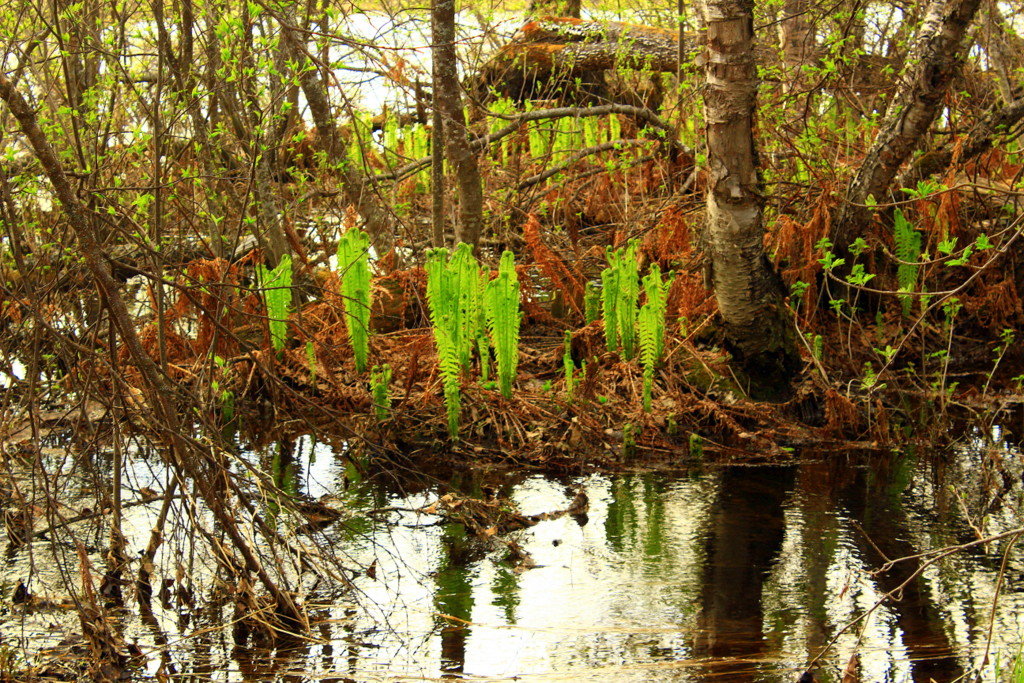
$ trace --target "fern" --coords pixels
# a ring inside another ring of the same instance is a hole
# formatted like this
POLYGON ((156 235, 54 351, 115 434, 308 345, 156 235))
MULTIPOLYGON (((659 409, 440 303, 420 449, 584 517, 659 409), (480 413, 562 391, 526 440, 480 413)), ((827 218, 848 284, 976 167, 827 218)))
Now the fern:
POLYGON ((426 263, 427 279, 427 296, 442 382, 448 422, 449 435, 457 439, 460 413, 460 378, 461 370, 458 350, 452 334, 456 319, 454 310, 456 306, 456 298, 452 288, 448 264, 448 250, 444 248, 428 250, 426 263))
POLYGON ((283 350, 287 337, 287 329, 292 297, 291 288, 292 281, 291 256, 284 254, 275 269, 268 269, 260 264, 256 268, 257 280, 266 306, 272 345, 275 351, 283 350))
MULTIPOLYGON (((430 131, 422 124, 415 124, 407 131, 408 142, 406 148, 406 156, 413 161, 427 157, 430 153, 430 131)), ((429 188, 430 168, 428 164, 416 173, 418 191, 424 191, 429 188)))
POLYGON ((621 139, 621 123, 617 115, 614 114, 609 117, 608 138, 609 143, 621 139))
POLYGON ((363 112, 354 112, 351 121, 351 140, 348 153, 349 158, 353 165, 362 169, 366 164, 370 143, 372 139, 373 122, 370 116, 363 112))
POLYGON ((370 381, 374 407, 376 416, 379 421, 383 421, 389 417, 390 413, 391 401, 389 391, 389 387, 392 376, 392 371, 389 365, 385 363, 374 367, 371 371, 370 381))
MULTIPOLYGON (((914 292, 917 288, 919 268, 918 262, 921 252, 921 236, 906 219, 902 211, 897 208, 894 213, 894 238, 896 258, 903 262, 897 268, 897 282, 901 292, 914 292)), ((913 298, 903 293, 900 297, 901 305, 904 316, 909 316, 913 298)))
MULTIPOLYGON (((541 122, 533 122, 527 125, 529 149, 531 157, 534 161, 538 161, 548 154, 550 139, 543 129, 541 122)), ((533 109, 532 105, 528 111, 533 109)))
POLYGON ((653 331, 655 343, 656 360, 660 360, 663 354, 665 334, 665 317, 668 293, 673 283, 675 275, 670 271, 665 279, 662 278, 660 269, 656 263, 651 265, 648 275, 642 280, 647 299, 645 306, 654 308, 655 314, 654 321, 656 326, 653 331))
POLYGON ((576 119, 568 117, 564 117, 555 121, 552 145, 552 162, 559 162, 568 158, 574 150, 578 148, 577 137, 576 119))
POLYGON ((511 398, 513 381, 516 375, 518 359, 518 345, 521 316, 519 308, 520 300, 520 287, 514 263, 514 254, 510 251, 505 251, 502 255, 499 266, 498 276, 488 283, 486 290, 486 305, 487 321, 497 362, 499 386, 502 394, 507 400, 511 398))
POLYGON ((486 336, 482 334, 477 338, 477 344, 479 357, 480 375, 481 382, 485 384, 489 382, 490 378, 490 344, 486 336))
POLYGON ((618 347, 618 319, 617 315, 619 302, 618 281, 618 273, 613 267, 608 267, 601 272, 602 285, 602 300, 603 320, 607 349, 613 353, 618 347))
MULTIPOLYGON (((491 108, 496 115, 490 120, 489 131, 492 135, 510 123, 505 117, 512 113, 514 109, 514 102, 509 98, 504 97, 495 101, 491 108)), ((510 155, 510 136, 507 136, 501 140, 497 150, 497 159, 502 162, 506 161, 510 155)))
POLYGON ((637 303, 639 296, 638 268, 637 261, 638 240, 634 239, 625 247, 615 250, 607 249, 609 268, 602 272, 602 280, 607 282, 604 294, 605 330, 609 350, 614 350, 621 343, 625 357, 630 359, 635 355, 636 335, 637 303), (607 291, 607 284, 612 284, 612 291, 607 291))
POLYGON ((566 330, 564 334, 563 351, 563 368, 565 380, 565 389, 568 400, 572 400, 575 387, 575 363, 572 357, 571 345, 572 335, 570 331, 566 330))
POLYGON ((457 439, 461 401, 460 388, 462 371, 469 369, 474 345, 482 333, 481 294, 482 287, 478 264, 469 245, 459 243, 450 259, 448 249, 429 249, 427 256, 427 294, 445 397, 450 435, 457 439))
POLYGON ((665 312, 667 300, 667 293, 674 276, 670 273, 667 281, 663 281, 659 267, 655 263, 643 281, 647 300, 640 310, 638 318, 638 327, 641 361, 644 370, 643 377, 643 402, 644 410, 649 412, 651 408, 653 381, 655 368, 663 353, 665 330, 665 312))
POLYGON ((354 355, 356 370, 362 373, 367 367, 369 348, 369 331, 371 307, 371 297, 369 255, 369 236, 361 230, 350 229, 339 239, 338 252, 338 266, 341 272, 341 292, 345 300, 346 323, 354 355))
POLYGON ((583 135, 584 145, 587 147, 595 147, 598 143, 598 124, 597 117, 592 116, 583 118, 583 135))

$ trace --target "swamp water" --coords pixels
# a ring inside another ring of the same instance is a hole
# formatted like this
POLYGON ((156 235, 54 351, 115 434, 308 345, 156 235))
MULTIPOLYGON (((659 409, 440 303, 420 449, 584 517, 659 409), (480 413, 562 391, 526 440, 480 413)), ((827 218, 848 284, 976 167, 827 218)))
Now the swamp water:
MULTIPOLYGON (((301 439, 287 464, 272 452, 251 457, 278 469, 287 488, 346 511, 346 517, 307 537, 350 571, 352 591, 311 589, 317 641, 270 652, 232 644, 230 600, 208 600, 212 562, 194 554, 179 518, 157 561, 157 578, 181 571, 194 578, 195 608, 153 597, 154 620, 125 619, 125 633, 148 657, 140 678, 172 673, 170 680, 416 680, 745 681, 797 681, 806 663, 833 639, 835 644, 817 664, 817 681, 838 681, 852 654, 859 656, 861 681, 951 681, 980 667, 987 647, 991 652, 981 680, 1005 679, 1024 632, 1024 551, 1004 541, 978 545, 927 566, 920 561, 899 562, 890 572, 875 572, 888 559, 973 541, 984 509, 986 535, 1019 528, 1020 466, 1016 448, 975 443, 936 460, 896 455, 870 466, 837 455, 786 466, 695 466, 681 472, 563 477, 462 474, 395 476, 396 465, 372 476, 325 445, 301 439), (581 487, 590 499, 588 513, 558 517, 506 535, 530 555, 532 569, 508 561, 505 542, 469 537, 463 527, 422 511, 447 491, 506 497, 525 515, 564 509, 581 487), (903 594, 900 602, 882 600, 891 590, 903 594)), ((22 649, 29 658, 79 629, 72 610, 53 607, 29 610, 9 604, 13 584, 27 578, 34 593, 59 603, 65 580, 77 580, 75 552, 65 543, 39 540, 8 557, 2 573, 6 612, 0 619, 2 643, 22 649)), ((158 503, 128 507, 124 516, 129 553, 143 549, 158 503)), ((125 501, 161 478, 156 462, 138 458, 128 468, 125 501)), ((104 534, 96 527, 91 556, 99 572, 104 534)), ((137 606, 125 591, 131 614, 137 606)))

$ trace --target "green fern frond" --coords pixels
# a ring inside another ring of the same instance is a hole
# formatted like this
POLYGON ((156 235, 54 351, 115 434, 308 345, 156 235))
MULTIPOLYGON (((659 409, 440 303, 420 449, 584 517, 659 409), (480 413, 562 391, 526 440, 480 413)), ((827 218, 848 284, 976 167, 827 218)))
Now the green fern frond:
POLYGON ((618 349, 618 309, 619 301, 618 272, 612 267, 608 267, 601 272, 602 288, 603 323, 607 348, 611 353, 618 349))
POLYGON ((372 138, 373 122, 369 114, 365 112, 354 112, 351 121, 351 141, 348 152, 349 160, 358 168, 362 168, 365 164, 372 138))
POLYGON ((608 141, 610 142, 615 141, 621 138, 621 123, 617 115, 614 114, 609 117, 608 136, 608 141))
POLYGON ((499 266, 498 276, 487 284, 485 306, 487 321, 498 369, 499 387, 504 398, 510 399, 512 394, 512 384, 516 375, 518 362, 518 347, 521 317, 520 310, 520 287, 514 263, 514 254, 510 251, 505 251, 502 255, 499 266))
POLYGON ((645 411, 649 412, 651 408, 654 372, 658 356, 657 323, 657 313, 654 306, 647 302, 641 309, 638 317, 639 337, 641 352, 641 361, 643 368, 643 406, 645 411))
POLYGON ((461 401, 460 392, 462 372, 470 368, 473 349, 483 332, 483 317, 481 312, 483 295, 482 281, 478 263, 469 244, 459 244, 450 256, 447 248, 428 250, 426 263, 427 279, 427 296, 441 373, 448 416, 449 431, 453 439, 457 437, 461 401))
POLYGON ((655 367, 663 355, 665 331, 665 317, 668 291, 674 279, 674 274, 670 272, 666 281, 662 279, 659 265, 653 264, 643 282, 647 300, 641 308, 638 317, 638 327, 641 361, 644 369, 643 400, 645 412, 651 410, 651 397, 655 367))
POLYGON ((598 143, 598 122, 597 117, 591 116, 583 118, 583 135, 585 147, 595 147, 598 143))
POLYGON ((565 389, 567 398, 572 401, 575 385, 575 363, 572 357, 572 351, 571 347, 572 337, 572 333, 568 330, 564 331, 563 352, 563 368, 565 380, 565 389))
POLYGON ((341 274, 341 290, 344 300, 347 328, 354 355, 356 369, 359 373, 365 371, 368 362, 371 302, 371 279, 369 261, 369 251, 370 243, 368 235, 362 230, 351 229, 344 233, 339 241, 337 256, 339 269, 341 274))
POLYGON ((290 313, 292 293, 291 289, 292 279, 291 256, 284 254, 275 269, 268 269, 261 265, 256 266, 257 281, 266 305, 272 344, 275 351, 281 351, 284 347, 287 339, 288 321, 290 313))
POLYGON ((382 421, 388 418, 390 414, 391 401, 389 391, 389 387, 392 376, 392 369, 387 363, 373 367, 371 371, 370 381, 375 413, 378 420, 382 421))
POLYGON ((610 247, 606 250, 609 266, 602 274, 602 281, 605 285, 604 298, 605 332, 609 350, 615 350, 620 342, 626 359, 635 356, 637 305, 639 294, 639 286, 637 256, 639 241, 635 239, 629 242, 627 246, 613 251, 610 247))
POLYGON ((487 383, 490 379, 490 344, 486 335, 481 334, 477 340, 477 344, 479 357, 480 377, 482 383, 487 383))
MULTIPOLYGON (((897 269, 897 280, 900 291, 913 292, 917 290, 919 270, 917 263, 920 259, 922 242, 921 234, 915 230, 906 218, 901 210, 896 209, 894 213, 894 233, 895 255, 902 262, 897 269)), ((913 302, 913 297, 901 294, 900 299, 904 316, 908 316, 913 302)))
POLYGON ((655 356, 656 362, 663 356, 665 333, 665 317, 668 293, 674 281, 675 274, 671 270, 663 280, 658 264, 652 264, 648 274, 644 279, 643 283, 648 305, 653 307, 655 324, 654 337, 656 343, 655 356))

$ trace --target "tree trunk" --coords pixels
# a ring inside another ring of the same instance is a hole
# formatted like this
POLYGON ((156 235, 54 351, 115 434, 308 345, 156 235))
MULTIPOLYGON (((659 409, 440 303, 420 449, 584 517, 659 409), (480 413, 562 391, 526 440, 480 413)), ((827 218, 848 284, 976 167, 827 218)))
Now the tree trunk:
POLYGON ((336 125, 326 86, 316 66, 310 64, 309 55, 295 28, 297 24, 293 15, 286 14, 281 23, 282 39, 297 66, 300 86, 309 106, 309 110, 317 132, 317 140, 322 146, 330 161, 338 166, 342 181, 342 190, 346 199, 363 219, 364 225, 378 253, 382 254, 390 249, 394 242, 395 237, 389 214, 376 196, 371 180, 351 163, 346 154, 346 149, 336 125))
POLYGON ((460 92, 455 45, 455 13, 454 0, 432 0, 433 55, 435 76, 434 91, 439 95, 438 99, 444 124, 445 152, 455 172, 459 199, 459 219, 455 234, 455 243, 464 242, 475 247, 479 240, 483 222, 483 193, 477 158, 471 147, 460 92))
POLYGON ((891 101, 876 138, 863 163, 847 189, 847 201, 832 229, 832 241, 841 254, 862 231, 871 218, 872 208, 865 205, 869 197, 882 202, 898 170, 918 146, 937 115, 947 88, 963 58, 962 38, 980 4, 980 0, 932 0, 926 11, 915 42, 906 61, 901 84, 891 101))
POLYGON ((997 88, 1004 103, 1009 104, 1015 100, 1018 88, 1015 84, 1012 74, 1019 71, 1024 54, 1024 43, 1014 32, 1003 16, 996 0, 987 0, 986 5, 987 13, 985 29, 988 35, 985 44, 985 51, 990 63, 990 69, 994 71, 997 88))
POLYGON ((252 151, 253 158, 250 162, 253 175, 252 189, 256 204, 257 219, 254 235, 263 250, 268 266, 272 268, 277 266, 281 259, 290 252, 281 214, 281 208, 275 193, 274 172, 277 167, 277 150, 281 147, 287 127, 287 106, 285 75, 286 64, 289 54, 286 42, 282 41, 277 48, 274 65, 266 76, 268 88, 270 92, 268 108, 262 111, 259 97, 251 89, 247 94, 250 116, 254 121, 253 130, 258 131, 252 151))
POLYGON ((38 124, 35 112, 22 95, 4 75, 0 73, 0 99, 6 102, 50 181, 76 238, 81 255, 107 305, 112 322, 116 327, 132 361, 141 374, 146 400, 152 412, 153 426, 163 437, 167 446, 167 463, 181 477, 194 483, 200 496, 243 559, 245 567, 256 575, 275 601, 279 614, 287 619, 287 625, 295 633, 306 630, 308 623, 289 591, 281 587, 268 572, 225 504, 212 489, 209 482, 210 474, 206 465, 215 457, 211 451, 189 436, 190 429, 182 421, 176 403, 175 388, 144 349, 123 296, 111 273, 107 257, 101 248, 87 212, 72 187, 57 154, 38 124))
MULTIPOLYGON (((543 86, 549 83, 569 84, 578 79, 587 87, 602 86, 599 74, 620 68, 677 74, 686 64, 680 64, 680 53, 685 54, 696 47, 703 30, 704 14, 700 10, 696 14, 696 33, 680 35, 676 30, 618 22, 546 17, 524 23, 512 40, 491 56, 480 69, 475 79, 477 96, 487 100, 490 88, 515 99, 550 98, 543 86)), ((892 78, 885 75, 896 61, 878 55, 861 53, 850 56, 849 70, 857 75, 851 86, 859 93, 871 93, 890 87, 892 78)), ((795 13, 789 21, 798 23, 783 28, 788 31, 792 28, 790 58, 807 63, 817 55, 814 27, 805 13, 795 13)), ((778 65, 777 48, 767 43, 755 43, 753 48, 759 65, 778 65)), ((802 7, 807 0, 789 0, 787 7, 802 7)))
POLYGON ((902 187, 911 187, 934 173, 940 173, 948 169, 955 155, 961 164, 988 152, 1004 135, 1012 140, 1015 131, 1024 117, 1024 98, 1020 98, 1003 107, 991 111, 975 125, 966 137, 945 144, 919 157, 900 176, 899 180, 902 187))
POLYGON ((818 49, 815 24, 812 20, 811 11, 814 9, 810 0, 785 0, 782 10, 783 16, 778 25, 779 38, 782 48, 783 67, 785 75, 784 84, 787 91, 804 89, 800 87, 806 82, 803 67, 814 62, 818 56, 818 49))
POLYGON ((799 364, 792 327, 783 300, 780 283, 764 255, 760 185, 752 127, 758 83, 753 53, 753 0, 705 0, 707 33, 705 108, 709 179, 706 240, 711 256, 714 288, 730 349, 742 366, 757 380, 788 380, 788 376, 799 364))

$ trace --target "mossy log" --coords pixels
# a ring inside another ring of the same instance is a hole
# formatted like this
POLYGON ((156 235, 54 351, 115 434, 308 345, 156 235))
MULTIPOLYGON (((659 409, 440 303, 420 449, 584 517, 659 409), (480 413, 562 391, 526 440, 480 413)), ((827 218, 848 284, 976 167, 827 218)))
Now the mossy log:
MULTIPOLYGON (((609 21, 595 21, 564 17, 544 17, 524 23, 510 42, 497 51, 482 67, 476 79, 477 92, 485 99, 491 91, 519 100, 532 99, 550 99, 566 91, 559 86, 579 86, 583 100, 606 96, 606 84, 602 73, 619 67, 654 72, 675 72, 678 68, 678 32, 667 29, 609 21)), ((688 40, 686 50, 694 46, 693 42, 688 40)))
MULTIPOLYGON (((623 101, 631 98, 608 85, 604 74, 623 68, 656 73, 679 73, 679 34, 676 30, 614 21, 600 21, 548 16, 526 22, 506 45, 501 48, 483 65, 475 79, 477 94, 486 101, 490 91, 519 100, 560 98, 623 101)), ((841 65, 841 69, 825 87, 853 91, 863 95, 883 91, 893 86, 892 74, 900 68, 897 58, 863 53, 853 64, 841 65)), ((772 32, 762 32, 755 36, 754 55, 758 66, 781 66, 781 56, 772 32)), ((698 44, 695 34, 684 34, 682 49, 685 60, 695 56, 698 44)), ((700 66, 699 60, 694 59, 692 69, 700 66)))

